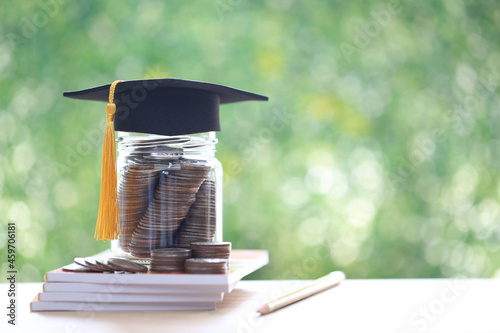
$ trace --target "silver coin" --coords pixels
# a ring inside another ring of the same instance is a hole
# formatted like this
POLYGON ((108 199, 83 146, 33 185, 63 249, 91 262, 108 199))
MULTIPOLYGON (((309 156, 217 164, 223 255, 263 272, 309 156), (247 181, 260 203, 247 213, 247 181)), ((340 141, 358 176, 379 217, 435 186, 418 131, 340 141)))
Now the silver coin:
POLYGON ((107 264, 116 270, 131 272, 147 272, 148 268, 144 265, 137 263, 133 262, 129 260, 118 258, 109 258, 107 262, 107 264))

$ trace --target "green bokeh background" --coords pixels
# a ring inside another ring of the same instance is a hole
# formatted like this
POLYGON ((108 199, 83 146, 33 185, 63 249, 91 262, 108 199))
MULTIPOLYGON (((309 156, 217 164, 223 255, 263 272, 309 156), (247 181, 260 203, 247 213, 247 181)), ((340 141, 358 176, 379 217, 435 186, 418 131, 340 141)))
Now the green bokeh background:
POLYGON ((500 44, 500 8, 495 1, 426 1, 372 2, 272 0, 264 1, 223 0, 211 1, 96 1, 43 0, 0 3, 0 159, 2 278, 6 273, 6 223, 15 220, 17 228, 17 262, 20 281, 41 281, 45 272, 72 261, 75 256, 88 256, 111 246, 93 238, 98 205, 104 103, 62 99, 62 91, 88 88, 121 79, 176 77, 224 84, 270 96, 270 101, 223 105, 217 155, 224 167, 224 239, 233 242, 233 248, 269 249, 271 264, 250 277, 257 279, 311 279, 336 269, 344 270, 349 278, 428 277, 491 277, 500 275, 499 181, 500 153, 499 122, 500 44))

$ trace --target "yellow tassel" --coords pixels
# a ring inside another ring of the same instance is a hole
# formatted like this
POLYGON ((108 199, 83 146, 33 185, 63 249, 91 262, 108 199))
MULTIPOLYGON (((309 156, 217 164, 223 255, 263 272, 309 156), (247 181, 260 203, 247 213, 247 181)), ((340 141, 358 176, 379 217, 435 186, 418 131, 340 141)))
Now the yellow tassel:
POLYGON ((100 199, 98 216, 95 233, 94 237, 99 240, 105 240, 116 239, 120 232, 119 208, 117 194, 116 154, 114 124, 114 118, 116 107, 113 101, 114 97, 115 87, 122 80, 117 80, 111 84, 109 94, 109 102, 106 107, 106 123, 102 154, 102 169, 101 182, 100 199))

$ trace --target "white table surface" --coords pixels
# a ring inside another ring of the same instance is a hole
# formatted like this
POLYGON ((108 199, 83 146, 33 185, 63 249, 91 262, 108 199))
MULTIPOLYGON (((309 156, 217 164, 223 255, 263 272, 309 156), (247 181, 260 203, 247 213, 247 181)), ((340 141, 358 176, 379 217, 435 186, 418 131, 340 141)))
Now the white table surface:
POLYGON ((265 316, 259 316, 255 310, 262 301, 279 296, 299 286, 305 285, 308 281, 241 281, 231 293, 226 295, 223 302, 218 304, 218 309, 213 311, 175 311, 123 312, 30 312, 29 303, 42 288, 42 283, 17 284, 17 314, 15 327, 7 324, 7 284, 0 285, 3 312, 0 327, 0 332, 142 332, 308 332, 455 332, 500 332, 500 280, 476 279, 459 280, 437 279, 396 279, 392 280, 346 280, 340 286, 316 295, 265 316))

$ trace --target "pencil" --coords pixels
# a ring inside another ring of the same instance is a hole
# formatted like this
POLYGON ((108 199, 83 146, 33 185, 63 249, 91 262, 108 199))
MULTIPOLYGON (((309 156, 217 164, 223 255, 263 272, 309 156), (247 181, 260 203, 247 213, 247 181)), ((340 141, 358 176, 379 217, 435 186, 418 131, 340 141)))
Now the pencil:
POLYGON ((257 311, 262 315, 270 313, 288 305, 296 302, 338 285, 345 279, 345 274, 341 271, 335 271, 314 281, 310 284, 304 287, 291 292, 283 296, 273 300, 269 302, 264 303, 258 307, 257 311))

